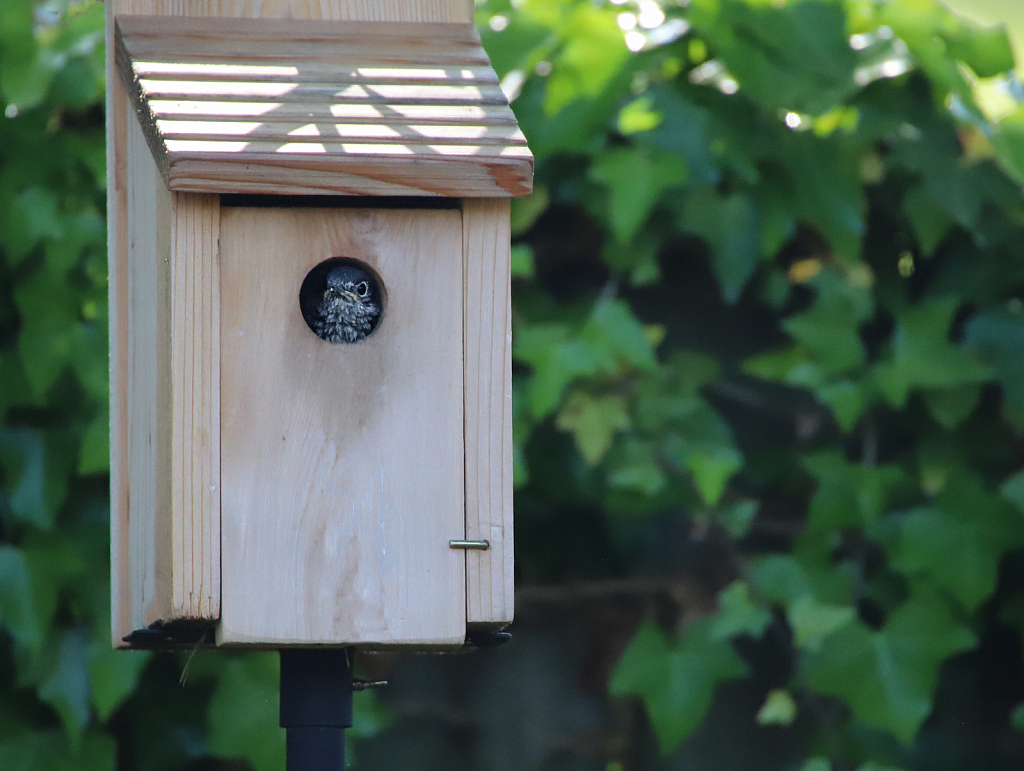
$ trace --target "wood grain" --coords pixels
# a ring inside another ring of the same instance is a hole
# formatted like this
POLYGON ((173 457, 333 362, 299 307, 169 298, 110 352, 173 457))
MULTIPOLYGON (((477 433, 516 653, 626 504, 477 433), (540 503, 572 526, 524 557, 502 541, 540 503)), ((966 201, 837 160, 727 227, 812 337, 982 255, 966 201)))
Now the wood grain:
POLYGON ((171 571, 169 617, 173 619, 218 619, 220 612, 220 367, 219 270, 218 247, 220 219, 219 196, 175 193, 171 256, 171 398, 172 422, 171 474, 174 481, 171 514, 171 571))
POLYGON ((463 203, 465 308, 465 367, 466 519, 467 539, 485 539, 491 544, 489 550, 467 552, 467 622, 481 626, 503 626, 511 622, 514 614, 514 566, 512 475, 513 470, 511 362, 510 208, 507 200, 467 200, 463 203))
POLYGON ((117 261, 114 272, 119 316, 124 319, 125 346, 118 345, 114 393, 119 397, 113 411, 118 437, 117 460, 124 478, 118 477, 119 496, 114 541, 128 547, 119 551, 114 575, 119 575, 123 596, 119 625, 137 629, 169 615, 170 552, 157 546, 168 541, 171 526, 170 403, 170 331, 169 316, 172 198, 157 175, 136 120, 126 114, 126 167, 121 193, 127 203, 117 240, 124 245, 123 259, 117 261))
POLYGON ((219 192, 322 193, 380 195, 383 183, 390 194, 501 197, 529 194, 534 161, 472 24, 293 21, 260 19, 203 19, 118 16, 115 58, 162 174, 171 190, 219 192))
POLYGON ((222 209, 222 618, 218 641, 222 644, 328 644, 448 646, 462 644, 466 631, 465 553, 448 548, 448 540, 464 537, 462 221, 460 211, 446 210, 274 209, 222 209), (318 339, 303 322, 298 303, 299 286, 309 269, 335 255, 362 259, 380 274, 387 292, 386 313, 376 333, 356 345, 332 344, 318 339))
POLYGON ((117 13, 149 14, 163 16, 189 16, 343 20, 434 22, 470 22, 473 18, 473 0, 106 0, 108 5, 117 4, 117 13))

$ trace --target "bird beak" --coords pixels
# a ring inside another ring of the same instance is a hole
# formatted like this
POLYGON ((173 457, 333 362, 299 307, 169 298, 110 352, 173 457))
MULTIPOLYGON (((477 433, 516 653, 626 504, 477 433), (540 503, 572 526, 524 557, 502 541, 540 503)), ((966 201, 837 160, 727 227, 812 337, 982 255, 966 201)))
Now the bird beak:
POLYGON ((335 296, 342 298, 350 302, 360 302, 360 298, 354 293, 350 291, 342 289, 338 289, 331 287, 329 287, 326 292, 335 296))

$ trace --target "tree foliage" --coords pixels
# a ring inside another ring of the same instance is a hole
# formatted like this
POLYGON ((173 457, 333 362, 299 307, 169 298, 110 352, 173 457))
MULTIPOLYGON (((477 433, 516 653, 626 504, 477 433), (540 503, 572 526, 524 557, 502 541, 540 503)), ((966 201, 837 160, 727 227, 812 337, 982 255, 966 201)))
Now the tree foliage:
MULTIPOLYGON (((1005 31, 971 25, 932 0, 516 0, 477 2, 481 35, 537 158, 536 193, 513 205, 516 502, 524 652, 545 629, 529 602, 549 590, 578 590, 597 602, 587 627, 599 639, 597 747, 559 768, 674 768, 736 740, 715 727, 743 723, 770 750, 748 767, 867 771, 1018 767, 1024 759, 1024 338, 1024 98, 1005 31), (746 693, 729 723, 718 706, 746 693)), ((187 659, 110 651, 108 637, 105 177, 102 114, 102 6, 93 2, 4 0, 0 10, 0 381, 0 769, 180 769, 191 763, 227 768, 239 757, 259 771, 282 768, 282 740, 275 723, 276 664, 273 655, 198 654, 177 685, 187 659)), ((377 746, 418 734, 396 698, 394 726, 369 696, 360 702, 357 724, 369 739, 359 764, 383 767, 377 746)), ((517 747, 518 766, 491 755, 417 755, 425 767, 548 768, 555 757, 517 747)), ((551 703, 563 712, 582 709, 579 691, 567 685, 551 703)), ((485 687, 459 697, 483 704, 485 687)))

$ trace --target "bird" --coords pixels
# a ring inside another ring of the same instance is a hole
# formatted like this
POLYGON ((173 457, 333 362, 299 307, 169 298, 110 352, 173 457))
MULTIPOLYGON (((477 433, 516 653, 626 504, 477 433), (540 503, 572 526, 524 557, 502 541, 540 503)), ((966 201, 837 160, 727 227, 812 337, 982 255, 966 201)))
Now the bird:
POLYGON ((367 337, 376 327, 381 315, 381 296, 375 278, 367 271, 355 265, 345 264, 331 268, 327 274, 324 289, 312 310, 310 327, 323 340, 334 343, 355 343, 367 337))

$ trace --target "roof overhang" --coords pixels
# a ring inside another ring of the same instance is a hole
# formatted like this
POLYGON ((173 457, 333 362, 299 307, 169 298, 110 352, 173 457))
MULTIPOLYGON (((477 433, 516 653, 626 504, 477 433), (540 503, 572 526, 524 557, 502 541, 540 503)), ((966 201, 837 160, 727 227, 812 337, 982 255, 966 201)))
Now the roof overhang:
POLYGON ((171 190, 214 193, 392 195, 471 197, 528 196, 532 190, 533 158, 474 27, 469 24, 431 24, 130 16, 116 17, 116 62, 160 171, 171 190))

